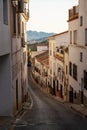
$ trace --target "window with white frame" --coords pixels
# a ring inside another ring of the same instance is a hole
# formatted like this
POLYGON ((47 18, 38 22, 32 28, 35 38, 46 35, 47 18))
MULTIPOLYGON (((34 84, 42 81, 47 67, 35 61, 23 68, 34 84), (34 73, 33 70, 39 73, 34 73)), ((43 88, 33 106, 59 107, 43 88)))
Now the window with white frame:
POLYGON ((83 54, 84 53, 80 52, 80 62, 84 61, 83 60, 83 54))
POLYGON ((83 16, 80 16, 80 26, 84 25, 83 24, 83 16))
POLYGON ((72 31, 70 31, 70 44, 72 44, 72 31))
POLYGON ((85 30, 85 46, 87 46, 87 27, 85 30))
POLYGON ((74 30, 73 35, 73 40, 74 44, 77 44, 77 30, 74 30))
POLYGON ((73 64, 73 77, 76 81, 77 79, 77 65, 73 64))

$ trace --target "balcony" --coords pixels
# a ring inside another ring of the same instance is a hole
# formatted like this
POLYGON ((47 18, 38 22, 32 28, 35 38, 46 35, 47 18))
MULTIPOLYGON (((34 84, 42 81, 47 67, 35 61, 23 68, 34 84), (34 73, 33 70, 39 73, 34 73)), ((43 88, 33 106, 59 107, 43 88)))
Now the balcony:
POLYGON ((78 18, 79 11, 79 7, 78 6, 74 6, 73 8, 69 10, 69 18, 68 22, 78 18))
POLYGON ((57 51, 55 55, 55 59, 56 58, 61 61, 64 62, 64 54, 61 53, 57 51))
POLYGON ((18 0, 12 0, 12 5, 15 7, 19 6, 18 5, 18 0))
POLYGON ((22 1, 18 1, 18 13, 22 13, 26 20, 30 19, 29 18, 29 0, 20 0, 22 1))

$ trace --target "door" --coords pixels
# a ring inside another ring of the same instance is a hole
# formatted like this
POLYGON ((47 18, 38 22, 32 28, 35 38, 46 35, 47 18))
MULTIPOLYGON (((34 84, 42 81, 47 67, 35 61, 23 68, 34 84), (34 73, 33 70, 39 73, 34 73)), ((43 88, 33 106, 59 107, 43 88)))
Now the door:
POLYGON ((84 92, 83 94, 84 86, 84 80, 85 79, 81 78, 81 104, 84 104, 84 92))
POLYGON ((73 103, 73 89, 74 88, 70 87, 69 96, 69 102, 73 103))
POLYGON ((16 81, 16 108, 18 111, 18 78, 16 81))
POLYGON ((57 93, 59 90, 59 83, 57 79, 57 93))
POLYGON ((63 87, 60 83, 60 96, 62 99, 63 95, 63 87))
POLYGON ((55 80, 53 80, 53 95, 56 95, 55 88, 55 80))

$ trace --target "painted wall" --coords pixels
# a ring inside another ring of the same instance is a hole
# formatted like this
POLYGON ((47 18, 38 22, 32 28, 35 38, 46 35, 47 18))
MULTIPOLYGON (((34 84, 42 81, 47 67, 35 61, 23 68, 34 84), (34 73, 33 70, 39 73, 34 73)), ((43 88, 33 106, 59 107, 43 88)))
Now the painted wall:
MULTIPOLYGON (((8 7, 8 25, 4 24, 3 21, 3 1, 0 1, 0 56, 7 54, 9 54, 11 49, 11 45, 10 36, 10 26, 9 13, 9 0, 7 1, 8 7)), ((5 7, 4 8, 5 10, 5 7)))
POLYGON ((85 29, 87 29, 87 0, 79 0, 79 44, 84 45, 85 45, 85 29), (80 16, 84 17, 83 18, 83 26, 80 26, 80 16))
POLYGON ((10 55, 7 55, 0 57, 0 116, 7 116, 12 115, 12 93, 11 78, 11 68, 10 59, 10 55))
POLYGON ((48 50, 48 46, 37 46, 37 51, 41 51, 48 50))
POLYGON ((68 32, 64 33, 55 37, 56 42, 56 46, 62 46, 60 45, 67 46, 68 46, 68 32))

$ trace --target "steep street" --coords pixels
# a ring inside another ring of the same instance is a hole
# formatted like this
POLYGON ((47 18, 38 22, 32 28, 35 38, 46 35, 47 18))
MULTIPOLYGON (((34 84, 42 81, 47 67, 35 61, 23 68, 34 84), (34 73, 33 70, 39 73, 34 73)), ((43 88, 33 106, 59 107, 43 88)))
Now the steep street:
POLYGON ((60 103, 54 99, 49 95, 45 94, 40 90, 35 82, 32 78, 29 70, 29 88, 31 96, 33 101, 32 108, 27 111, 23 117, 19 120, 15 126, 14 130, 87 130, 87 119, 82 117, 70 108, 65 104, 60 103))

